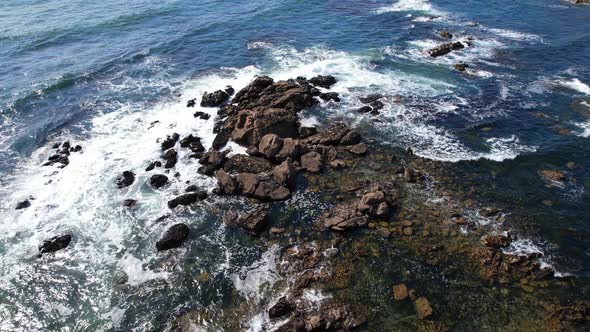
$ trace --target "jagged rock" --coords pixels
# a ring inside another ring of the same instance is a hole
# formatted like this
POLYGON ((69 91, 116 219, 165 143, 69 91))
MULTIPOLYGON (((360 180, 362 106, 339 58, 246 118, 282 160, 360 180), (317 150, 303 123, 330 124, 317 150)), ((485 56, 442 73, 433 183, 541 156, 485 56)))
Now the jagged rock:
POLYGON ((263 156, 260 152, 257 146, 251 146, 246 150, 246 154, 247 154, 254 157, 261 157, 263 156))
POLYGON ((258 185, 254 194, 255 197, 261 200, 266 200, 270 199, 271 192, 278 188, 278 184, 275 183, 270 181, 260 181, 258 185))
POLYGON ((187 101, 187 108, 190 107, 195 107, 196 105, 196 99, 191 99, 187 101))
POLYGON ((449 43, 446 43, 433 48, 427 51, 431 57, 436 57, 445 55, 449 53, 454 50, 457 50, 461 49, 465 47, 461 42, 453 42, 449 43))
POLYGON ((219 106, 228 99, 229 99, 229 94, 226 92, 222 90, 217 90, 216 92, 210 93, 205 92, 202 97, 201 104, 200 102, 201 107, 215 107, 219 106))
POLYGON ((18 210, 27 208, 31 206, 31 204, 29 200, 27 199, 25 200, 20 202, 16 204, 15 210, 18 210))
POLYGON ((381 203, 385 202, 385 195, 383 191, 378 190, 378 191, 371 192, 363 195, 360 201, 357 206, 357 209, 363 213, 369 214, 373 214, 376 212, 377 208, 381 203))
POLYGON ((342 160, 338 159, 335 159, 331 161, 330 160, 329 165, 330 167, 337 170, 346 167, 346 163, 342 160))
POLYGON ((538 173, 541 177, 547 181, 559 182, 563 182, 566 178, 566 174, 560 171, 548 170, 540 170, 538 173))
POLYGON ((377 209, 376 214, 377 217, 382 219, 386 219, 389 213, 389 207, 387 203, 385 202, 381 202, 383 203, 380 203, 377 209))
POLYGON ((133 172, 129 171, 124 171, 121 176, 117 179, 116 183, 118 188, 122 188, 130 186, 134 181, 135 179, 135 175, 133 172))
POLYGON ((274 83, 271 78, 262 76, 257 78, 246 87, 238 92, 233 101, 240 110, 248 110, 272 108, 279 108, 295 113, 313 105, 317 104, 317 100, 313 99, 314 95, 318 95, 319 91, 305 82, 299 83, 294 80, 280 81, 274 83))
POLYGON ((340 99, 338 93, 334 92, 331 92, 327 93, 321 93, 319 96, 322 100, 327 101, 341 102, 340 101, 340 99))
POLYGON ((317 173, 321 171, 322 165, 322 156, 318 153, 314 151, 308 153, 301 156, 301 166, 307 171, 313 173, 317 173))
POLYGON ((362 143, 360 143, 358 144, 352 145, 348 147, 348 151, 356 155, 363 155, 367 153, 368 152, 368 148, 366 144, 362 143))
POLYGON ((198 152, 204 152, 205 148, 202 144, 200 138, 192 135, 192 133, 184 138, 180 141, 180 146, 183 148, 188 148, 193 152, 197 153, 198 152))
POLYGON ((458 63, 454 65, 454 68, 459 71, 463 72, 467 70, 465 69, 469 67, 469 65, 465 63, 464 63, 458 63))
POLYGON ((335 145, 339 144, 341 140, 349 131, 348 127, 344 124, 340 123, 337 123, 318 133, 308 137, 302 140, 302 144, 320 145, 335 145))
POLYGON ((150 162, 150 164, 146 167, 145 171, 147 172, 151 171, 155 168, 157 167, 161 167, 162 165, 163 164, 159 161, 152 161, 154 162, 150 162))
POLYGON ((204 154, 200 160, 199 158, 199 163, 204 167, 199 168, 198 172, 202 174, 209 175, 213 175, 216 170, 222 167, 226 159, 225 154, 216 150, 212 150, 204 154))
POLYGON ((180 223, 174 225, 167 229, 163 236, 156 242, 156 247, 158 251, 162 251, 167 250, 174 248, 180 247, 188 237, 190 232, 190 228, 186 224, 180 223))
POLYGON ((283 316, 292 312, 295 310, 295 304, 288 300, 286 296, 282 296, 268 311, 269 316, 271 319, 283 316))
POLYGON ((175 149, 170 149, 166 151, 162 157, 166 162, 165 161, 164 167, 167 169, 173 168, 176 164, 178 160, 178 155, 175 149))
POLYGON ((408 296, 408 290, 405 284, 400 284, 393 286, 393 294, 394 298, 396 301, 400 301, 406 299, 408 296))
POLYGON ((223 167, 226 172, 231 173, 256 173, 268 172, 272 170, 272 164, 267 160, 262 158, 254 157, 247 155, 238 154, 230 157, 225 163, 223 167))
POLYGON ((198 118, 204 120, 208 120, 210 117, 210 115, 205 112, 201 111, 198 111, 193 114, 194 118, 198 118))
POLYGON ((221 169, 216 172, 216 176, 220 195, 221 194, 225 194, 229 195, 234 194, 237 190, 237 184, 235 180, 226 172, 222 169, 221 169))
POLYGON ((317 133, 317 129, 314 127, 307 127, 301 126, 298 131, 299 137, 304 138, 314 135, 317 133))
POLYGON ((237 176, 237 180, 239 187, 243 194, 248 196, 250 195, 254 195, 255 192, 260 180, 256 174, 248 173, 239 173, 237 176))
POLYGON ((184 206, 192 204, 198 201, 206 199, 208 196, 207 192, 203 191, 199 191, 201 192, 197 192, 185 194, 179 196, 169 201, 168 202, 168 207, 171 209, 175 208, 179 205, 183 205, 184 206))
POLYGON ((345 135, 341 138, 340 143, 342 145, 353 145, 357 144, 361 142, 361 135, 357 132, 353 130, 351 130, 345 135))
POLYGON ((232 139, 237 142, 249 146, 254 145, 258 145, 263 136, 270 134, 275 134, 281 138, 294 137, 297 135, 297 117, 295 112, 281 108, 271 108, 255 111, 245 110, 238 113, 231 135, 232 139))
POLYGON ((337 83, 337 82, 336 78, 330 75, 325 76, 321 75, 319 75, 310 79, 309 78, 309 83, 313 84, 313 85, 328 89, 333 85, 337 83))
POLYGON ((155 188, 157 189, 163 186, 168 182, 168 178, 166 175, 160 174, 154 174, 150 179, 150 185, 155 188))
POLYGON ((293 159, 294 161, 299 155, 300 149, 300 145, 298 140, 295 140, 291 138, 286 138, 283 140, 283 144, 281 148, 277 154, 275 155, 275 159, 279 161, 285 160, 289 158, 293 159))
POLYGON ((500 248, 506 247, 509 245, 510 241, 508 237, 504 235, 498 234, 496 235, 487 235, 482 238, 481 241, 482 244, 489 247, 500 248))
POLYGON ((259 152, 267 158, 271 159, 275 157, 275 156, 283 146, 283 140, 275 134, 267 134, 261 138, 258 148, 259 152))
POLYGON ((174 133, 170 136, 166 136, 168 137, 161 143, 161 150, 164 151, 173 147, 174 147, 180 136, 176 133, 174 133))
POLYGON ((292 164, 290 159, 283 162, 277 166, 273 170, 273 178, 278 184, 286 187, 290 187, 293 183, 294 179, 295 179, 296 171, 292 164))
POLYGON ((425 297, 419 297, 415 302, 415 308, 419 318, 421 319, 425 319, 432 315, 433 312, 429 302, 425 297))
POLYGON ((48 240, 44 240, 43 244, 39 248, 39 253, 38 257, 41 257, 45 253, 49 253, 58 251, 68 247, 73 237, 69 234, 63 234, 65 235, 56 236, 48 240))
POLYGON ((268 217, 269 211, 265 208, 259 208, 254 211, 250 213, 240 216, 234 213, 229 213, 224 217, 225 221, 236 225, 249 233, 254 235, 258 235, 267 225, 268 221, 268 217))
POLYGON ((229 95, 233 95, 235 91, 235 89, 230 85, 226 86, 226 87, 224 91, 229 95))
POLYGON ((338 205, 333 208, 320 217, 320 219, 324 227, 330 229, 338 231, 342 231, 367 225, 367 218, 356 210, 356 203, 348 203, 344 204, 338 205))
POLYGON ((369 106, 363 106, 356 110, 359 113, 368 113, 372 111, 372 108, 369 106))

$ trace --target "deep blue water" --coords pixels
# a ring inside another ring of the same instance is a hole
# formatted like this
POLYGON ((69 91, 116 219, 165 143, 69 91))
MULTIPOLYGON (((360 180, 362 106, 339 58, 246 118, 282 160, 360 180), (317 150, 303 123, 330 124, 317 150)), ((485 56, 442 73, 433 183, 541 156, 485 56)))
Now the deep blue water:
MULTIPOLYGON (((144 133, 148 120, 159 119, 188 131, 205 125, 182 123, 185 100, 199 96, 202 91, 232 84, 238 89, 258 73, 280 78, 330 73, 340 80, 336 88, 345 101, 308 117, 323 124, 336 117, 367 128, 382 142, 403 147, 411 146, 421 156, 450 162, 469 181, 482 184, 483 198, 508 207, 539 222, 523 236, 551 255, 551 263, 563 272, 586 277, 590 272, 588 241, 590 237, 590 65, 590 6, 576 6, 564 1, 422 1, 418 0, 384 1, 183 1, 26 1, 4 0, 0 12, 0 176, 2 180, 0 226, 8 230, 0 236, 1 306, 8 300, 23 302, 0 310, 1 316, 10 315, 0 327, 13 330, 55 329, 67 325, 73 330, 108 328, 128 309, 123 299, 102 303, 110 293, 108 285, 118 263, 105 258, 111 254, 133 265, 138 260, 153 267, 153 254, 132 233, 139 230, 157 238, 158 231, 143 231, 141 222, 158 213, 159 205, 144 208, 139 216, 111 215, 107 207, 113 194, 98 181, 113 179, 121 168, 141 165, 158 151, 149 134, 144 133), (38 267, 28 257, 43 236, 62 228, 91 229, 91 235, 81 243, 95 249, 74 254, 95 272, 84 276, 84 268, 68 267, 80 275, 78 290, 68 290, 69 296, 85 298, 58 304, 55 310, 32 319, 44 304, 35 302, 36 295, 18 289, 18 280, 37 280, 38 267), (88 151, 60 173, 63 179, 44 187, 46 171, 38 167, 53 142, 66 139, 81 143, 88 151), (353 112, 358 103, 356 98, 371 92, 402 96, 402 104, 390 100, 376 123, 353 112), (434 60, 424 50, 444 42, 437 34, 447 28, 458 41, 472 35, 473 46, 434 60), (548 188, 536 173, 544 168, 564 171, 568 179, 563 188, 548 188), (51 211, 13 212, 15 203, 30 194, 38 195, 34 208, 44 205, 61 206, 51 211), (452 65, 463 60, 470 65, 467 74, 454 70, 452 65), (81 310, 84 314, 77 324, 69 311, 81 310), (111 226, 115 217, 132 223, 111 226), (105 232, 120 234, 97 242, 105 232), (549 207, 542 204, 543 199, 557 202, 549 207), (571 169, 565 166, 570 161, 577 165, 571 169)), ((135 194, 157 202, 159 196, 149 196, 137 188, 135 194)), ((179 299, 171 307, 159 306, 163 313, 182 305, 179 299)), ((131 327, 141 318, 123 318, 131 327)), ((146 323, 140 330, 160 328, 146 323)))

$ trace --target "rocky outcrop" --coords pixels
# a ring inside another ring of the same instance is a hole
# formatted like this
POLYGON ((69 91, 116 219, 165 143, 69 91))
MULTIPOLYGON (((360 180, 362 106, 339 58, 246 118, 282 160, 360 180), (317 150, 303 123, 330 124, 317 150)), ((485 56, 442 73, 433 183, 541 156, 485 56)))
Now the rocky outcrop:
POLYGON ((336 78, 330 75, 325 76, 321 75, 319 75, 310 79, 309 78, 309 83, 313 84, 313 85, 328 89, 330 89, 333 85, 337 83, 337 82, 336 78))
POLYGON ((163 186, 168 182, 168 178, 166 175, 160 174, 154 174, 150 179, 150 185, 155 188, 157 189, 163 186))
POLYGON ((156 248, 158 251, 162 251, 171 249, 179 247, 183 244, 188 237, 190 232, 190 228, 186 224, 180 223, 174 225, 167 229, 163 236, 156 242, 156 248))
POLYGON ((169 201, 168 202, 168 208, 173 209, 180 205, 186 206, 189 205, 193 204, 197 202, 205 199, 208 197, 207 192, 203 191, 199 191, 201 192, 192 192, 185 194, 179 196, 169 201))
POLYGON ((31 206, 29 199, 25 199, 25 200, 18 202, 15 208, 15 210, 25 209, 31 206))
POLYGON ((69 234, 63 234, 65 235, 56 236, 48 240, 45 240, 39 248, 39 253, 38 257, 40 257, 45 253, 49 253, 58 251, 68 247, 73 237, 69 234))
POLYGON ((465 46, 462 42, 458 41, 456 42, 452 42, 443 44, 428 50, 428 54, 432 57, 437 57, 445 55, 453 51, 459 50, 465 48, 465 46))
POLYGON ((167 136, 167 138, 161 142, 161 150, 164 151, 173 147, 174 147, 180 136, 176 133, 172 133, 174 134, 167 136))
POLYGON ((210 93, 205 92, 202 97, 200 105, 202 106, 200 107, 215 107, 219 106, 227 100, 229 99, 229 94, 225 91, 221 90, 217 90, 216 92, 210 93))
POLYGON ((388 219, 389 215, 389 199, 384 191, 378 189, 364 194, 360 199, 346 203, 338 204, 320 217, 320 222, 324 228, 339 231, 343 231, 359 227, 365 226, 370 218, 388 219))
POLYGON ((224 221, 235 225, 239 227, 245 231, 253 235, 258 235, 264 230, 268 223, 268 217, 269 211, 265 208, 259 208, 252 212, 242 215, 240 215, 234 212, 230 212, 224 216, 224 221))
POLYGON ((67 141, 61 144, 57 143, 51 147, 56 150, 54 154, 48 157, 48 161, 41 165, 44 166, 51 166, 55 164, 61 164, 57 167, 62 168, 66 167, 69 163, 69 157, 71 153, 78 152, 82 151, 82 147, 79 145, 72 147, 69 141, 67 141))

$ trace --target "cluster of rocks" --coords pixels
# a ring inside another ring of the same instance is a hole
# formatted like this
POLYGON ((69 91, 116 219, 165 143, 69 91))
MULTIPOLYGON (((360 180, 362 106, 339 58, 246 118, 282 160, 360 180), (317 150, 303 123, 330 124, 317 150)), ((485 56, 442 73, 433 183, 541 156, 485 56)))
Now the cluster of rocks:
POLYGON ((337 205, 322 215, 319 220, 324 228, 336 231, 343 231, 359 227, 365 226, 370 218, 382 220, 388 220, 391 210, 395 205, 395 201, 381 189, 377 189, 366 193, 359 199, 337 205))
POLYGON ((69 157, 71 153, 79 152, 83 150, 81 145, 71 146, 70 142, 67 141, 61 144, 56 142, 51 148, 55 150, 55 154, 51 155, 48 159, 42 166, 51 166, 57 163, 60 164, 58 168, 65 168, 69 163, 69 157))
POLYGON ((359 113, 369 113, 373 115, 378 115, 380 110, 385 106, 381 100, 384 97, 380 94, 371 94, 367 96, 359 98, 359 101, 365 105, 356 110, 359 113))
POLYGON ((465 45, 470 46, 470 42, 465 42, 465 44, 460 41, 457 41, 453 42, 445 43, 428 50, 428 54, 432 57, 437 57, 442 56, 448 54, 452 51, 455 51, 460 50, 466 47, 467 46, 465 45))
POLYGON ((399 301, 403 301, 409 298, 414 304, 417 314, 420 319, 424 319, 428 318, 432 315, 433 311, 429 301, 426 297, 418 297, 415 290, 413 289, 408 290, 407 286, 404 284, 397 284, 392 287, 394 300, 399 301))

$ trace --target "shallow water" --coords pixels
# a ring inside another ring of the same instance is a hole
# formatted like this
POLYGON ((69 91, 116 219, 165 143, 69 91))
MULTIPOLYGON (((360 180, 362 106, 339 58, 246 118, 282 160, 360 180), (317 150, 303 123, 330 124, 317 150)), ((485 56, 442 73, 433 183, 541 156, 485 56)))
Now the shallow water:
MULTIPOLYGON (((104 1, 100 3, 4 0, 0 17, 0 171, 2 181, 0 191, 0 317, 0 330, 24 331, 43 330, 160 330, 172 314, 191 308, 224 307, 237 294, 253 304, 263 300, 265 292, 278 278, 273 268, 277 249, 222 227, 216 198, 170 218, 189 223, 193 230, 189 247, 170 254, 157 254, 152 246, 168 224, 154 221, 169 212, 165 203, 190 182, 210 191, 216 186, 212 179, 195 174, 196 162, 181 153, 176 170, 181 174, 170 186, 156 191, 145 184, 147 163, 160 155, 158 140, 174 131, 180 134, 197 133, 207 147, 211 144, 215 109, 201 109, 213 116, 207 121, 194 119, 185 101, 230 84, 238 90, 256 75, 265 74, 279 79, 330 73, 340 80, 332 89, 341 94, 342 104, 325 104, 303 113, 308 123, 326 124, 338 118, 358 127, 387 146, 412 147, 419 156, 449 162, 448 167, 465 180, 462 186, 477 185, 480 199, 505 207, 530 221, 519 229, 522 246, 513 250, 540 250, 559 273, 569 273, 584 280, 589 276, 590 196, 590 71, 587 64, 590 51, 590 9, 561 1, 482 2, 468 1, 230 1, 104 1), (444 42, 437 33, 447 28, 459 40, 472 36, 474 45, 433 60, 424 50, 444 42), (66 251, 37 260, 37 246, 46 238, 64 230, 75 233, 74 244, 66 251), (65 169, 40 166, 50 154, 53 143, 68 140, 83 147, 82 153, 72 155, 65 169), (386 96, 386 106, 377 118, 357 114, 358 97, 377 92, 386 96), (547 188, 536 172, 542 169, 564 170, 569 180, 563 188, 547 188), (131 187, 118 191, 113 184, 116 177, 125 169, 136 169, 137 179, 131 187), (130 211, 120 205, 127 197, 140 200, 139 208, 130 211), (32 195, 34 199, 29 209, 14 211, 16 203, 32 195), (458 73, 451 65, 463 61, 470 65, 466 73, 458 73), (123 272, 129 277, 126 286, 116 285, 123 272), (557 202, 552 206, 542 205, 543 199, 557 202), (567 169, 566 162, 575 162, 578 167, 567 169)), ((256 322, 256 311, 248 315, 256 322)))

